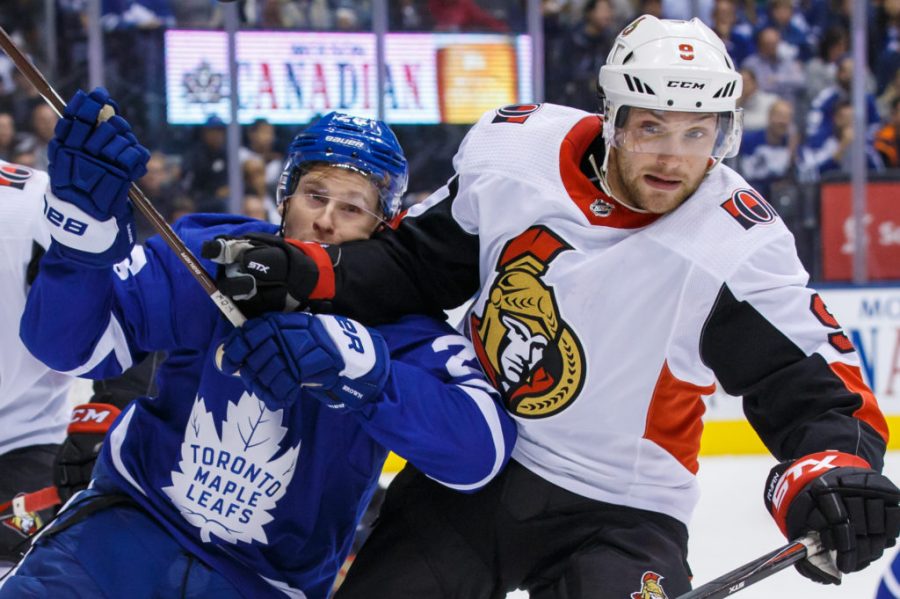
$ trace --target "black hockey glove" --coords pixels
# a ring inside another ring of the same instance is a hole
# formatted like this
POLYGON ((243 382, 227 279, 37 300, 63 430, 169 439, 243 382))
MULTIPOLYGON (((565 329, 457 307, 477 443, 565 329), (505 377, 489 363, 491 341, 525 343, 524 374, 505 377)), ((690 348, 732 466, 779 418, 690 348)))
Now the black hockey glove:
POLYGON ((54 466, 54 482, 57 488, 61 502, 65 503, 71 496, 87 487, 91 479, 93 468, 108 430, 121 411, 116 406, 104 403, 86 403, 73 408, 72 418, 67 430, 67 437, 60 447, 54 466))
POLYGON ((289 312, 304 308, 310 300, 331 299, 334 293, 333 272, 330 259, 320 245, 287 240, 277 235, 257 233, 251 233, 241 237, 220 236, 202 245, 202 256, 219 264, 216 281, 219 290, 231 298, 248 318, 257 317, 268 312, 289 312), (319 275, 323 264, 327 272, 325 277, 319 275))
POLYGON ((881 556, 885 549, 893 546, 900 531, 900 490, 886 477, 870 468, 868 463, 860 457, 835 451, 829 451, 809 455, 792 462, 784 462, 772 468, 766 484, 765 503, 782 532, 791 540, 816 531, 827 551, 797 564, 797 570, 806 577, 824 584, 840 584, 841 572, 848 573, 860 570, 881 556))

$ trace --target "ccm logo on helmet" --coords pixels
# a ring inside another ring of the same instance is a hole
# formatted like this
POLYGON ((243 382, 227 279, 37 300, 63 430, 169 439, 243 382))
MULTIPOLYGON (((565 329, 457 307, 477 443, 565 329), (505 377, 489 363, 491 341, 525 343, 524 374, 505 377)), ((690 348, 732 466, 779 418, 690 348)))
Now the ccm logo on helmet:
POLYGON ((692 89, 704 89, 706 84, 698 82, 692 81, 683 81, 671 80, 667 82, 667 88, 692 89))
POLYGON ((720 206, 729 213, 746 231, 758 224, 765 225, 775 221, 777 214, 773 208, 753 189, 738 189, 720 206))

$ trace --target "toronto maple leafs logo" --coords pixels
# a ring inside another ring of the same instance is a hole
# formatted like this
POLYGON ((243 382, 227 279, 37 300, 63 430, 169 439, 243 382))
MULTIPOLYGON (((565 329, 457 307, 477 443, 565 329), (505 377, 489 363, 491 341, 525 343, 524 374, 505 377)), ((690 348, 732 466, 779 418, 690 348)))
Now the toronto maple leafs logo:
POLYGON ((216 104, 224 97, 223 84, 224 78, 222 73, 214 72, 210 63, 204 60, 193 70, 185 73, 182 80, 186 99, 189 103, 207 104, 211 103, 216 104))
POLYGON ((283 410, 271 411, 254 395, 244 392, 237 403, 229 402, 220 438, 212 414, 207 410, 203 398, 197 397, 187 424, 178 469, 172 471, 172 485, 163 489, 187 521, 200 529, 201 540, 208 543, 212 534, 230 543, 257 541, 264 544, 269 543, 264 528, 273 518, 270 513, 284 494, 294 474, 301 443, 289 449, 276 459, 271 459, 281 448, 280 443, 288 429, 281 425, 283 410))

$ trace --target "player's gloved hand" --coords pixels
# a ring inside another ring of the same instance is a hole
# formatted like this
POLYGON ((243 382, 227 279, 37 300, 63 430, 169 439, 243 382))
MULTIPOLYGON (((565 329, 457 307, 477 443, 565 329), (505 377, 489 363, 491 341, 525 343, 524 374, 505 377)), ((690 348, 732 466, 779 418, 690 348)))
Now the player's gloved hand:
POLYGON ((61 500, 64 504, 71 496, 87 487, 91 479, 93 468, 108 430, 121 411, 114 405, 103 403, 87 403, 74 407, 66 437, 57 454, 54 466, 54 481, 61 500))
POLYGON ((223 293, 233 299, 245 315, 252 318, 270 312, 289 312, 304 308, 310 299, 330 299, 334 295, 333 272, 330 268, 330 260, 318 244, 287 240, 277 235, 258 233, 251 233, 239 238, 220 236, 203 244, 202 256, 220 265, 216 278, 217 287, 223 293), (317 257, 324 259, 331 277, 330 282, 323 280, 321 284, 317 257))
POLYGON ((812 531, 818 532, 826 552, 798 563, 797 570, 810 579, 826 584, 840 584, 840 573, 858 571, 880 557, 885 549, 893 546, 900 531, 900 490, 886 477, 870 468, 869 464, 860 457, 835 451, 828 451, 810 455, 791 462, 784 462, 772 468, 766 484, 765 502, 779 527, 789 539, 795 539, 812 531))
POLYGON ((286 407, 303 397, 312 397, 334 408, 358 409, 375 399, 381 392, 389 376, 390 358, 386 344, 379 333, 345 317, 297 312, 287 314, 273 313, 246 322, 243 326, 232 331, 226 339, 220 369, 226 373, 238 372, 246 386, 272 409, 286 407))
POLYGON ((119 110, 105 89, 97 88, 88 95, 79 90, 68 104, 55 129, 55 136, 48 144, 49 172, 52 193, 46 194, 45 214, 55 244, 53 249, 68 259, 88 267, 108 267, 126 258, 135 242, 134 210, 127 196, 130 184, 144 175, 150 154, 136 139, 127 121, 118 115, 97 123, 103 109, 104 119, 110 109, 119 110))

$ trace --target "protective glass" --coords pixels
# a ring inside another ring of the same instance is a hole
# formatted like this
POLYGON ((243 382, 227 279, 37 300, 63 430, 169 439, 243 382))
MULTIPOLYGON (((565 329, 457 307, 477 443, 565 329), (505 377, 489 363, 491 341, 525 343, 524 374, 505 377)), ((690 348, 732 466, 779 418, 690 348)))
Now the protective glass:
MULTIPOLYGON (((280 177, 279 183, 276 189, 276 202, 279 206, 285 201, 293 197, 299 191, 297 187, 303 176, 315 167, 324 165, 329 167, 342 169, 354 172, 364 177, 372 184, 378 195, 378 202, 379 212, 390 200, 390 193, 383 181, 371 174, 349 164, 337 164, 321 162, 308 162, 298 166, 294 166, 289 159, 286 163, 280 177)), ((386 222, 383 214, 376 214, 376 218, 382 222, 386 222)), ((326 191, 319 195, 330 196, 326 191)), ((371 210, 366 209, 369 214, 374 214, 371 210)))
POLYGON ((737 156, 742 127, 742 114, 740 110, 733 112, 703 113, 652 110, 627 107, 620 108, 616 116, 616 123, 610 139, 610 145, 625 151, 638 153, 726 158, 737 156))
POLYGON ((293 194, 286 199, 291 200, 291 207, 301 207, 309 212, 316 213, 327 210, 331 207, 331 217, 338 223, 349 225, 361 225, 372 222, 373 219, 379 222, 385 222, 382 216, 367 206, 366 198, 359 194, 339 195, 328 189, 327 184, 321 181, 312 181, 308 182, 301 180, 293 194))

